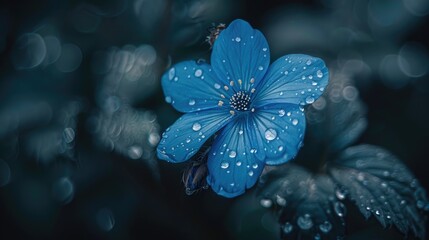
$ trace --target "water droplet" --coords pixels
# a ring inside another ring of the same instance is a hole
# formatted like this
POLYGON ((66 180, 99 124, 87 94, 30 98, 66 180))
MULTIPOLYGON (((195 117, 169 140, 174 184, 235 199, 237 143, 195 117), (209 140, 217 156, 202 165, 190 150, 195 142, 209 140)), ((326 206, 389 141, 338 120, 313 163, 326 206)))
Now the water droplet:
POLYGON ((75 131, 71 128, 65 128, 63 132, 63 138, 66 143, 70 143, 73 142, 73 141, 75 137, 75 131))
POLYGON ((240 37, 236 37, 235 40, 236 42, 240 42, 241 40, 241 38, 240 37))
POLYGON ((129 146, 128 152, 128 156, 132 159, 138 159, 142 156, 143 152, 143 149, 139 146, 134 145, 130 147, 129 146))
POLYGON ((241 163, 243 162, 240 161, 236 162, 237 167, 238 166, 241 166, 243 164, 241 163))
POLYGON ((314 240, 321 240, 320 234, 318 233, 314 236, 314 240))
POLYGON ((285 70, 284 75, 288 75, 288 73, 290 72, 286 71, 285 70))
POLYGON ((309 214, 305 214, 304 216, 300 216, 297 221, 298 226, 303 230, 307 230, 311 228, 312 228, 313 224, 313 223, 309 214))
POLYGON ((243 130, 239 130, 239 134, 242 135, 243 134, 243 130))
POLYGON ((57 181, 53 184, 52 193, 54 198, 59 202, 63 204, 67 204, 68 203, 73 199, 74 193, 74 187, 72 182, 71 181, 68 177, 62 177, 57 181))
POLYGON ((222 162, 221 165, 222 170, 223 169, 227 169, 229 167, 229 163, 227 162, 222 162))
POLYGON ((312 63, 312 61, 311 60, 307 60, 306 65, 311 65, 312 63))
POLYGON ((318 78, 322 78, 323 76, 323 74, 321 70, 318 70, 317 73, 316 73, 318 78))
POLYGON ((283 207, 286 206, 287 202, 286 199, 278 195, 276 195, 276 201, 278 205, 283 207))
POLYGON ((379 215, 381 214, 379 210, 376 210, 375 213, 377 216, 381 216, 379 215))
POLYGON ((103 230, 107 232, 108 232, 113 229, 113 228, 115 225, 115 219, 112 212, 108 209, 103 209, 99 210, 96 216, 96 221, 99 227, 103 230))
POLYGON ((309 96, 308 97, 307 96, 305 100, 307 104, 312 104, 315 100, 313 97, 309 96))
POLYGON ((269 49, 266 48, 261 49, 265 52, 269 49))
POLYGON ((194 123, 192 127, 193 130, 195 131, 199 131, 201 129, 201 125, 198 123, 194 123))
POLYGON ((231 158, 235 158, 237 154, 236 153, 235 151, 230 151, 229 154, 230 159, 231 158))
POLYGON ((254 173, 251 169, 248 173, 248 174, 251 178, 254 174, 254 173))
POLYGON ((175 74, 175 68, 174 67, 170 69, 168 74, 169 80, 172 80, 174 78, 175 74))
POLYGON ((221 85, 217 83, 214 84, 215 89, 220 89, 221 87, 221 85))
POLYGON ((272 200, 267 198, 264 198, 260 200, 260 203, 262 207, 268 208, 272 206, 272 200))
POLYGON ((280 117, 283 117, 285 114, 285 110, 282 109, 278 111, 280 117))
POLYGON ((186 140, 186 143, 190 143, 191 141, 190 137, 189 139, 188 137, 186 140))
POLYGON ((332 224, 328 221, 325 221, 325 222, 319 225, 319 229, 324 233, 328 233, 332 228, 332 224))
POLYGON ((283 146, 279 146, 278 149, 278 151, 281 151, 279 152, 283 151, 284 147, 283 146))
POLYGON ((189 101, 189 105, 191 106, 195 105, 196 101, 195 103, 195 100, 191 99, 189 101))
POLYGON ((256 149, 252 148, 251 150, 250 148, 250 153, 256 153, 258 151, 256 149))
POLYGON ((165 100, 167 103, 171 103, 172 101, 171 97, 170 96, 166 96, 165 99, 165 100))
POLYGON ((298 124, 298 120, 297 119, 293 119, 292 122, 292 124, 296 126, 298 124))
POLYGON ((257 169, 258 168, 258 164, 256 163, 252 165, 252 168, 257 169))
POLYGON ((337 198, 340 200, 344 200, 346 196, 347 192, 343 189, 338 188, 335 193, 337 198))
POLYGON ((198 69, 194 72, 194 76, 197 77, 201 77, 203 73, 204 72, 200 69, 198 69))
POLYGON ((293 225, 288 222, 286 222, 283 226, 283 232, 286 234, 288 234, 292 232, 293 230, 293 225))
POLYGON ((339 217, 344 217, 346 214, 346 209, 343 203, 339 202, 335 202, 334 207, 334 209, 336 213, 339 217))
POLYGON ((264 69, 263 66, 259 66, 258 69, 258 70, 262 71, 264 69))
POLYGON ((265 133, 265 138, 270 141, 270 140, 274 140, 277 136, 277 134, 276 130, 275 130, 271 128, 270 128, 266 130, 265 133))

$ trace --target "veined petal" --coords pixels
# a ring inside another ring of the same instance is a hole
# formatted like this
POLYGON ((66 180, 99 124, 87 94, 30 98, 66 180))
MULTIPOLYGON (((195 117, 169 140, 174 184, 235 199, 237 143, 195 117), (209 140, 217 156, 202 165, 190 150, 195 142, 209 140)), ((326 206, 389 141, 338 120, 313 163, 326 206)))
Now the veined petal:
POLYGON ((271 105, 267 105, 256 110, 254 114, 253 119, 257 127, 258 134, 264 139, 263 148, 266 157, 265 162, 266 164, 273 165, 281 164, 295 157, 302 143, 305 132, 305 116, 297 104, 273 104, 271 105))
POLYGON ((207 177, 207 181, 214 191, 220 195, 227 197, 234 197, 244 193, 245 190, 252 187, 258 179, 264 167, 264 163, 255 157, 256 149, 251 134, 252 130, 248 128, 246 116, 237 119, 226 126, 221 133, 216 139, 209 154, 208 161, 209 176, 207 177))
POLYGON ((239 19, 234 21, 224 30, 219 35, 214 44, 211 59, 211 64, 217 76, 227 88, 232 89, 236 92, 240 90, 250 91, 252 87, 261 81, 267 70, 270 62, 270 56, 268 43, 261 32, 252 28, 247 22, 239 19))
POLYGON ((164 160, 176 163, 186 161, 195 154, 208 138, 209 138, 217 131, 227 124, 232 117, 227 111, 211 110, 206 110, 204 111, 194 112, 185 114, 163 133, 162 138, 157 148, 157 152, 158 158, 164 160))
POLYGON ((262 82, 258 85, 254 102, 254 106, 261 106, 274 103, 290 103, 303 105, 312 103, 321 96, 328 83, 329 74, 324 62, 320 58, 299 54, 290 54, 282 57, 275 61, 270 67, 262 82))
POLYGON ((210 65, 203 63, 198 63, 194 61, 184 61, 175 65, 166 72, 162 77, 162 86, 166 101, 171 104, 177 110, 183 112, 192 112, 207 109, 222 107, 221 101, 225 101, 220 95, 226 96, 226 92, 217 79, 210 65))

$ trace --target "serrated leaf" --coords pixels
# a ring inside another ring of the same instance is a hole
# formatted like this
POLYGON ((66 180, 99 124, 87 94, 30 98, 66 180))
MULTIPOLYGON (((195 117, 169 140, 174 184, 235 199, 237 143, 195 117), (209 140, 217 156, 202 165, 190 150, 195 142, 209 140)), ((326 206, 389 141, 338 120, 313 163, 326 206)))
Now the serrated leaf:
POLYGON ((331 74, 330 82, 324 94, 306 110, 306 117, 308 121, 308 129, 309 138, 326 146, 330 152, 336 152, 352 144, 359 138, 367 126, 366 111, 366 107, 362 101, 358 97, 359 93, 350 80, 347 75, 336 73, 331 74))
POLYGON ((303 239, 313 239, 317 238, 328 239, 335 239, 344 236, 345 227, 344 218, 346 211, 344 204, 335 198, 335 184, 327 175, 313 175, 306 170, 296 165, 290 163, 279 167, 272 167, 273 170, 263 175, 260 182, 258 194, 262 206, 272 208, 279 213, 279 220, 281 224, 281 235, 283 239, 295 239, 298 235, 303 239))
POLYGON ((420 185, 413 175, 402 162, 389 152, 377 146, 365 145, 359 145, 347 149, 340 154, 336 161, 328 163, 328 172, 333 179, 341 188, 342 194, 345 195, 356 204, 362 214, 368 219, 372 214, 384 227, 394 224, 402 233, 406 234, 411 230, 418 238, 424 238, 425 234, 425 219, 422 211, 429 206, 424 189, 420 185))

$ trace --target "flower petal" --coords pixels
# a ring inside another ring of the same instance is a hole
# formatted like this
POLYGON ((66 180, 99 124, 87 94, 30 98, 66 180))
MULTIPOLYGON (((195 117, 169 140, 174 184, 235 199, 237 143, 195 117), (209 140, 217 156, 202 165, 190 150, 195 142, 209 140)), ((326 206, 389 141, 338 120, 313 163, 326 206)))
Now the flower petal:
POLYGON ((324 62, 318 58, 301 54, 292 54, 281 57, 272 64, 264 78, 264 80, 256 89, 256 95, 254 101, 254 106, 261 106, 274 103, 290 103, 303 105, 312 103, 321 96, 328 83, 329 74, 324 62))
POLYGON ((207 110, 199 112, 188 113, 179 118, 174 124, 163 133, 162 138, 157 148, 157 152, 158 158, 164 160, 176 163, 186 161, 195 154, 208 138, 209 138, 226 124, 228 123, 232 116, 227 112, 215 110, 207 110))
POLYGON ((251 135, 252 130, 248 128, 249 127, 245 116, 227 125, 220 135, 216 138, 208 157, 208 162, 209 176, 207 177, 207 181, 214 191, 220 195, 227 197, 234 197, 244 193, 245 190, 252 187, 258 179, 264 167, 264 163, 255 157, 255 149, 251 147, 253 143, 251 135))
POLYGON ((218 108, 219 101, 222 101, 221 94, 227 95, 225 89, 221 88, 221 84, 217 79, 210 65, 203 63, 198 63, 194 61, 184 61, 175 65, 166 72, 162 77, 162 86, 166 101, 171 104, 177 110, 183 112, 192 112, 207 109, 218 108))
POLYGON ((266 72, 270 62, 270 56, 268 43, 261 32, 253 28, 245 21, 239 19, 234 21, 224 30, 220 34, 214 43, 211 59, 211 64, 215 72, 224 85, 237 91, 242 90, 248 91, 262 79, 266 72))
POLYGON ((264 139, 263 148, 266 157, 265 162, 266 164, 273 165, 281 164, 295 157, 302 143, 305 132, 305 115, 298 105, 290 104, 274 104, 270 105, 267 105, 261 108, 256 111, 253 119, 256 124, 258 133, 264 139))

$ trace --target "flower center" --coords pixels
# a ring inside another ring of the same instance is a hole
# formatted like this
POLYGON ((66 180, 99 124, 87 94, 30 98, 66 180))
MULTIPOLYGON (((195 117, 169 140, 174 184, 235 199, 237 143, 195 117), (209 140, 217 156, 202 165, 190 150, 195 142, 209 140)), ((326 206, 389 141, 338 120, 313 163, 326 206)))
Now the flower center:
POLYGON ((246 111, 249 109, 250 101, 250 97, 247 93, 243 91, 238 91, 240 92, 237 92, 231 97, 229 102, 232 109, 239 111, 246 111))

